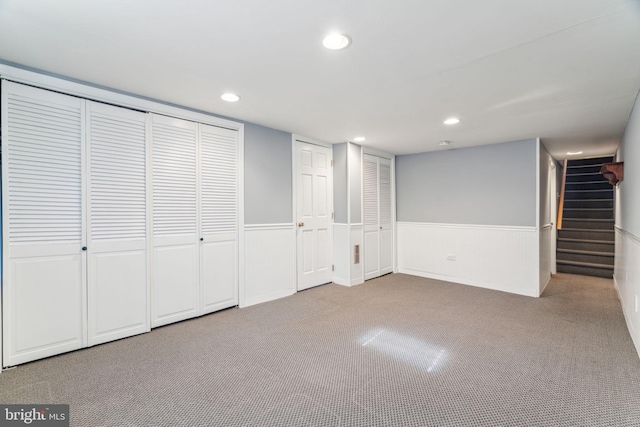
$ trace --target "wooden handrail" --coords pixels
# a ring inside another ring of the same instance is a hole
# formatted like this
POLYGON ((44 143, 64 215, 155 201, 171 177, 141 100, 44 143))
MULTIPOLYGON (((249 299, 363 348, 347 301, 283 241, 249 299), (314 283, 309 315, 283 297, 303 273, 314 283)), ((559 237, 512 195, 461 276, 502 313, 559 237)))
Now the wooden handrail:
POLYGON ((557 228, 558 230, 562 229, 563 215, 565 195, 566 179, 568 160, 564 159, 562 179, 560 200, 558 210, 557 228))

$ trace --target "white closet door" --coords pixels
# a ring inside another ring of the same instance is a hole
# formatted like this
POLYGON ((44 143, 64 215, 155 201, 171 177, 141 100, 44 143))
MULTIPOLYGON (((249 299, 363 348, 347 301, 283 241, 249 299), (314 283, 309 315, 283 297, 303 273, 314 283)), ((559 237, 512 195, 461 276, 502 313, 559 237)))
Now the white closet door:
POLYGON ((392 212, 391 179, 391 163, 390 159, 378 158, 379 190, 379 275, 384 275, 393 271, 393 219, 392 212))
POLYGON ((201 199, 200 258, 201 314, 207 313, 233 306, 238 305, 237 253, 238 207, 238 180, 237 176, 238 150, 238 135, 237 131, 200 124, 200 195, 201 199))
POLYGON ((151 295, 152 303, 152 328, 196 316, 199 310, 198 246, 197 223, 197 124, 193 122, 152 114, 151 118, 152 136, 152 218, 153 240, 151 295))
POLYGON ((149 331, 147 295, 146 230, 146 114, 126 109, 88 101, 88 148, 87 152, 89 209, 88 216, 88 322, 89 346, 149 331))
POLYGON ((379 268, 379 254, 380 250, 379 241, 379 204, 378 181, 378 157, 366 154, 365 153, 363 167, 363 187, 364 217, 364 268, 365 280, 378 276, 379 268))
POLYGON ((3 314, 4 366, 10 366, 80 348, 86 345, 86 258, 82 250, 84 245, 82 176, 83 172, 84 100, 10 82, 2 81, 3 153, 2 157, 3 223, 3 314))
POLYGON ((391 186, 391 160, 365 154, 363 167, 364 203, 364 266, 365 280, 377 277, 392 272, 393 268, 393 224, 391 186))

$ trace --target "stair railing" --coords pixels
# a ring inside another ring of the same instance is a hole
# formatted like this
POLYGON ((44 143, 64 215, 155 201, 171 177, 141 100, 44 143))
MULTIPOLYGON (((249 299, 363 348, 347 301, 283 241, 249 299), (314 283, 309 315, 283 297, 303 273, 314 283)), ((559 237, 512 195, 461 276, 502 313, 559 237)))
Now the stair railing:
POLYGON ((569 160, 565 159, 563 165, 563 172, 562 177, 561 192, 559 205, 558 210, 557 228, 558 230, 562 229, 563 216, 565 196, 566 180, 568 161, 569 160))

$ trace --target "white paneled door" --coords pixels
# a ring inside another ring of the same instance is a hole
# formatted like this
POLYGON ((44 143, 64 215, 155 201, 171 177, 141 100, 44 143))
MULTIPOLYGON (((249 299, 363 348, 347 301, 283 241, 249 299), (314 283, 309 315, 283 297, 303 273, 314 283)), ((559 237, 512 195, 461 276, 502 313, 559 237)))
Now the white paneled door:
POLYGON ((238 131, 200 124, 200 188, 201 200, 200 231, 200 257, 201 287, 200 310, 202 314, 237 305, 238 301, 238 263, 237 259, 238 199, 237 161, 238 157, 238 131))
POLYGON ((153 233, 152 327, 160 326, 237 305, 238 301, 238 193, 238 131, 152 114, 152 160, 153 233))
POLYGON ((138 111, 87 101, 88 133, 87 167, 88 213, 87 255, 88 259, 88 326, 89 346, 149 331, 149 323, 146 244, 146 114, 138 111))
POLYGON ((153 249, 152 264, 153 284, 151 296, 152 302, 152 326, 155 327, 196 316, 199 310, 199 274, 197 214, 198 210, 197 185, 197 123, 159 115, 151 114, 152 151, 152 193, 153 249))
POLYGON ((331 229, 332 215, 332 188, 331 149, 327 147, 296 141, 295 149, 296 155, 296 192, 297 248, 297 289, 302 290, 332 281, 332 233, 331 229))
POLYGON ((83 249, 85 242, 82 181, 85 131, 85 104, 81 99, 2 81, 2 118, 3 264, 3 366, 10 366, 80 348, 86 345, 85 317, 86 313, 86 259, 83 249))
POLYGON ((364 231, 364 271, 366 280, 386 274, 393 271, 393 231, 391 161, 385 158, 365 154, 363 167, 364 231))

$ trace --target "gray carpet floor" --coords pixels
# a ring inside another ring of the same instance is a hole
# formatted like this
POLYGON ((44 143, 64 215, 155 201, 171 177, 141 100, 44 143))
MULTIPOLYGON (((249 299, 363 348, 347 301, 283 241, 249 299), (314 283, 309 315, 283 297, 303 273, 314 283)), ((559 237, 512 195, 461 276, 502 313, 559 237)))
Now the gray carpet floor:
POLYGON ((0 374, 0 403, 70 403, 72 426, 433 426, 640 426, 640 359, 632 343, 611 280, 557 274, 539 299, 404 275, 387 275, 351 289, 331 284, 301 292, 291 297, 243 309, 233 309, 156 329, 150 333, 30 363, 0 374))

